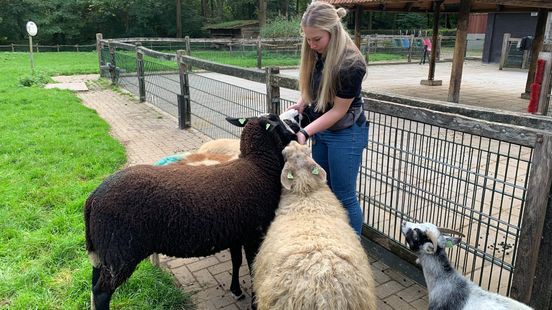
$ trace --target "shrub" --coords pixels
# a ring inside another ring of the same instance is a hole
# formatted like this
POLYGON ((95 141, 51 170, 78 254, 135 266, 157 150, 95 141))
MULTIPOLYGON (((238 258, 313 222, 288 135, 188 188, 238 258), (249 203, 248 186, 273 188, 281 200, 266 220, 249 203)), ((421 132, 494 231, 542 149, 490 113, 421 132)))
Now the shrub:
POLYGON ((31 75, 24 76, 19 78, 19 83, 20 85, 25 87, 38 86, 42 86, 47 83, 51 81, 50 77, 44 72, 38 71, 36 71, 31 75))
POLYGON ((279 16, 274 19, 261 29, 260 33, 262 38, 277 38, 296 37, 300 36, 300 17, 295 17, 289 20, 284 17, 279 16))

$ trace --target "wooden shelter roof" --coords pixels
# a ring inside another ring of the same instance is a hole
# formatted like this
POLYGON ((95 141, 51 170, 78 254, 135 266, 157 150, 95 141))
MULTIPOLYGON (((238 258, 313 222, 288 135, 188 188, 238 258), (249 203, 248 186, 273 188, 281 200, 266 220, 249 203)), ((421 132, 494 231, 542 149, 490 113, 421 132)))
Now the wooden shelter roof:
MULTIPOLYGON (((359 6, 368 11, 428 12, 433 12, 433 0, 419 0, 415 1, 399 0, 323 0, 339 7, 355 7, 359 6)), ((552 10, 552 0, 473 0, 471 7, 470 12, 474 13, 479 12, 529 12, 536 11, 540 8, 552 10)), ((457 12, 460 5, 460 0, 445 0, 441 6, 441 13, 457 12)))

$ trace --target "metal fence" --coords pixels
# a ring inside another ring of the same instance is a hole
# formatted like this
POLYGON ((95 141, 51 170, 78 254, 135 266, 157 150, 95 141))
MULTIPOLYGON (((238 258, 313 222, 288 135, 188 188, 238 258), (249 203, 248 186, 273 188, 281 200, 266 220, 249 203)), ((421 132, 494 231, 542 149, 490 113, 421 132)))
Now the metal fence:
MULTIPOLYGON (((358 182, 358 192, 365 214, 363 235, 411 263, 414 257, 407 249, 400 231, 400 222, 404 220, 427 221, 462 232, 467 236, 459 247, 449 250, 449 256, 457 270, 486 289, 515 297, 534 306, 550 301, 542 292, 550 289, 543 270, 548 270, 550 244, 539 242, 544 230, 552 228, 552 215, 546 212, 552 181, 552 123, 549 119, 478 110, 463 111, 456 106, 434 103, 413 103, 409 105, 390 101, 365 93, 365 112, 370 123, 369 143, 364 154, 358 182)), ((245 69, 201 60, 184 54, 170 55, 139 47, 136 52, 138 66, 134 84, 120 83, 125 88, 140 82, 141 71, 144 78, 145 89, 137 92, 143 100, 148 100, 178 117, 181 125, 190 126, 214 138, 238 137, 240 130, 225 124, 225 115, 242 116, 281 111, 295 101, 282 99, 287 89, 297 89, 297 80, 280 75, 277 69, 245 69)), ((110 59, 128 64, 132 61, 120 56, 111 48, 110 59)), ((98 46, 100 58, 105 59, 103 41, 98 46)), ((126 73, 133 66, 122 65, 126 73)), ((110 72, 123 72, 116 68, 110 72)))

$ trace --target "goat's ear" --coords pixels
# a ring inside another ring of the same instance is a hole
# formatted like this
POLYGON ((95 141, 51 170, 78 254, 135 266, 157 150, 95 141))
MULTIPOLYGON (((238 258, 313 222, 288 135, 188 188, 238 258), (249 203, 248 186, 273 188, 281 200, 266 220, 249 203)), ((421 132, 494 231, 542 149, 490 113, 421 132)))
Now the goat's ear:
POLYGON ((422 249, 425 253, 432 255, 435 253, 435 248, 432 242, 425 242, 427 243, 423 244, 422 249))
POLYGON ((243 118, 238 118, 230 117, 226 117, 226 120, 234 126, 243 127, 251 120, 256 118, 257 117, 243 118))
POLYGON ((294 180, 294 175, 292 171, 289 167, 284 167, 281 174, 281 183, 283 187, 287 190, 291 190, 291 187, 294 180))

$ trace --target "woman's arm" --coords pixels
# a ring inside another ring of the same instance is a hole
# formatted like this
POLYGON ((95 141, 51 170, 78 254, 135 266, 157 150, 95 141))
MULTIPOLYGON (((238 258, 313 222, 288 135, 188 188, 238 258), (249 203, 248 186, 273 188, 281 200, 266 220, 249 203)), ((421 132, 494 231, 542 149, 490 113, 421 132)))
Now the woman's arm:
MULTIPOLYGON (((311 136, 326 129, 330 127, 342 118, 347 112, 354 98, 350 98, 346 99, 338 97, 335 97, 333 107, 303 129, 311 136)), ((300 144, 304 144, 307 139, 302 132, 297 133, 298 141, 300 144)))

